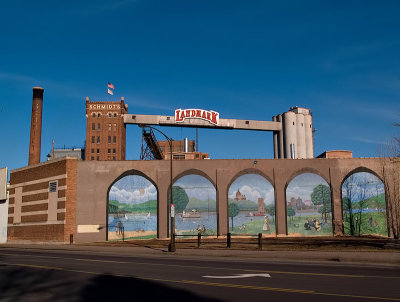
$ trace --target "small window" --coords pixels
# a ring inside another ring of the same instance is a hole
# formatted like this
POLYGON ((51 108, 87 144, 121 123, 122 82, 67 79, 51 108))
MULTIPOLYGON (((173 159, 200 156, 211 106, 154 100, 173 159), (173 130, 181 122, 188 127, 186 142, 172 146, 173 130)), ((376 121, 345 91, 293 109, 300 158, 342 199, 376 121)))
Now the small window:
POLYGON ((117 113, 114 113, 114 117, 117 117, 117 113))
POLYGON ((114 122, 113 127, 113 131, 116 131, 117 130, 117 126, 114 122))
POLYGON ((108 136, 108 143, 111 144, 111 136, 108 136))
POLYGON ((92 143, 95 143, 95 136, 92 136, 92 143))
POLYGON ((95 130, 95 123, 92 123, 92 130, 95 130))
POLYGON ((94 157, 92 155, 91 160, 94 160, 94 157))
POLYGON ((116 158, 117 157, 113 156, 113 160, 116 160, 116 158))
POLYGON ((56 192, 57 190, 57 183, 55 180, 54 182, 50 182, 49 185, 49 192, 56 192))
POLYGON ((114 155, 116 153, 116 149, 114 147, 113 151, 114 155))
POLYGON ((295 122, 293 122, 293 125, 295 125, 295 122))
POLYGON ((97 130, 100 130, 101 128, 101 126, 99 122, 97 125, 97 130))
POLYGON ((99 113, 97 115, 99 119, 101 117, 101 113, 99 113))
POLYGON ((113 136, 113 143, 116 143, 116 136, 113 136))
POLYGON ((111 152, 111 149, 108 149, 108 154, 112 153, 111 152))
POLYGON ((97 144, 101 143, 100 142, 100 136, 97 136, 97 144))
POLYGON ((96 160, 98 161, 99 160, 99 156, 97 156, 96 160))
POLYGON ((198 158, 199 158, 199 154, 196 154, 195 157, 198 158))
POLYGON ((101 153, 100 152, 100 149, 97 149, 97 154, 101 153))
POLYGON ((93 112, 92 115, 92 117, 96 117, 96 113, 93 112))
POLYGON ((302 128, 303 127, 303 123, 301 123, 302 128))
POLYGON ((109 123, 108 126, 108 131, 111 131, 111 123, 109 123))
POLYGON ((92 147, 91 152, 92 153, 94 153, 94 149, 92 147))

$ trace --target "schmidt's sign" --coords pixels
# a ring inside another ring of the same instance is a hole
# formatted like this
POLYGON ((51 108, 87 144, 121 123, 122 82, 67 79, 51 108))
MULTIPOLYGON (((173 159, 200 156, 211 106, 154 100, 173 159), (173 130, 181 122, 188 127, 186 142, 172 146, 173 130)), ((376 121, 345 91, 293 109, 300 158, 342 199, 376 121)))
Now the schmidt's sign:
POLYGON ((219 123, 219 113, 214 111, 209 111, 201 109, 176 109, 175 112, 175 122, 178 123, 183 123, 186 118, 195 119, 200 119, 205 120, 211 123, 211 124, 218 125, 219 123))

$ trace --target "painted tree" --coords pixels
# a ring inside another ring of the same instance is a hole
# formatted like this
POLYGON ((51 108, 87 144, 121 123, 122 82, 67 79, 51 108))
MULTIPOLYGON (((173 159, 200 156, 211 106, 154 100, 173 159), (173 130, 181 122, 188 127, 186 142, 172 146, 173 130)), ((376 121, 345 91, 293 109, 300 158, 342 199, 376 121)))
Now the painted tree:
POLYGON ((296 214, 295 210, 291 207, 288 207, 287 210, 287 216, 289 217, 290 221, 293 221, 293 218, 296 214))
POLYGON ((181 213, 186 207, 189 202, 189 198, 187 194, 183 188, 179 186, 173 186, 173 191, 172 189, 173 195, 173 199, 175 207, 175 211, 178 213, 181 213))
POLYGON ((232 226, 231 228, 233 231, 233 218, 237 216, 239 214, 240 210, 239 206, 236 203, 232 202, 230 204, 229 202, 228 212, 229 210, 228 216, 231 217, 231 222, 232 226))
POLYGON ((275 212, 275 206, 274 204, 270 204, 266 206, 266 210, 267 210, 269 214, 272 218, 273 219, 272 222, 274 222, 275 212))
POLYGON ((323 218, 325 221, 326 224, 327 222, 327 213, 330 213, 330 206, 327 205, 331 203, 331 194, 329 186, 321 184, 318 184, 313 190, 311 194, 311 199, 314 205, 321 205, 323 218))

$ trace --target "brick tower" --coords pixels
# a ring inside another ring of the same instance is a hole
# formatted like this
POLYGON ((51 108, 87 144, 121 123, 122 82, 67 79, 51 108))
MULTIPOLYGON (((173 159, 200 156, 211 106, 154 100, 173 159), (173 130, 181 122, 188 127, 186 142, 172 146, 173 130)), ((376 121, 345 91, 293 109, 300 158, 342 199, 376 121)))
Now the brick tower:
POLYGON ((43 97, 44 89, 40 87, 33 87, 32 113, 31 118, 30 146, 29 151, 29 158, 28 165, 32 165, 40 163, 41 145, 41 139, 42 119, 42 115, 43 97))
POLYGON ((122 97, 120 102, 90 102, 88 96, 86 99, 86 112, 87 122, 85 160, 97 160, 101 161, 114 160, 125 160, 126 144, 126 127, 124 123, 124 116, 127 112, 128 106, 124 104, 124 98, 122 97))

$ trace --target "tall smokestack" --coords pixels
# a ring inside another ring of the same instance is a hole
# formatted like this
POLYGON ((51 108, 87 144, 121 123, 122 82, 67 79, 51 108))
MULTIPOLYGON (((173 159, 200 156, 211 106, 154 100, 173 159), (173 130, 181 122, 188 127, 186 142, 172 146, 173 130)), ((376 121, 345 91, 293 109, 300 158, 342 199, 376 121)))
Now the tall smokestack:
POLYGON ((42 108, 43 102, 43 97, 44 89, 40 87, 33 87, 32 113, 31 118, 30 146, 29 151, 29 161, 28 165, 32 165, 40 163, 41 145, 42 108))

